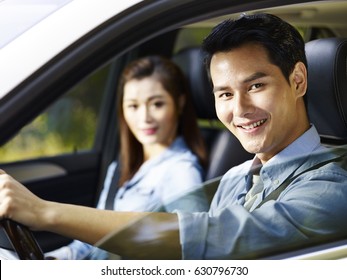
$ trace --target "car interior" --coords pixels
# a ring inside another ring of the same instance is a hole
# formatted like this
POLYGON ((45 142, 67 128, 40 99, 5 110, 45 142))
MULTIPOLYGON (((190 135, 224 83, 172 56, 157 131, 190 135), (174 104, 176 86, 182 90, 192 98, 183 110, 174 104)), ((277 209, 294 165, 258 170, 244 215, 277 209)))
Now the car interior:
MULTIPOLYGON (((347 89, 347 63, 347 39, 337 38, 327 38, 314 40, 306 44, 306 49, 308 61, 309 74, 308 85, 308 109, 311 122, 315 124, 322 138, 322 142, 327 145, 332 146, 347 144, 347 101, 344 95, 347 89)), ((208 149, 210 153, 210 163, 208 167, 208 179, 219 177, 227 170, 234 165, 251 158, 252 155, 248 154, 231 134, 223 130, 212 133, 212 136, 207 135, 209 131, 204 131, 208 144, 208 149), (226 159, 233 159, 230 161, 221 161, 214 159, 220 154, 216 150, 221 152, 226 159), (226 153, 230 155, 230 157, 225 157, 226 153)), ((202 61, 202 55, 199 48, 194 48, 178 54, 174 59, 182 68, 186 74, 191 86, 205 84, 206 87, 192 89, 195 104, 200 118, 215 119, 216 117, 211 104, 201 100, 201 90, 207 99, 211 97, 211 93, 206 74, 202 61)), ((42 250, 38 247, 36 242, 31 240, 31 236, 24 230, 20 227, 9 229, 10 237, 20 237, 28 242, 29 246, 17 245, 18 255, 25 259, 32 258, 36 259, 42 250), (31 252, 35 249, 35 253, 31 252)))
MULTIPOLYGON (((307 104, 310 121, 315 125, 321 137, 322 143, 328 146, 340 147, 347 144, 347 34, 347 30, 338 25, 334 25, 329 21, 328 16, 334 16, 335 9, 330 11, 328 4, 324 3, 314 9, 308 4, 300 21, 297 16, 300 12, 301 6, 289 8, 278 8, 274 11, 282 18, 291 22, 300 28, 301 25, 305 26, 306 20, 313 16, 320 17, 326 25, 315 22, 314 27, 301 29, 306 42, 306 52, 308 63, 308 79, 307 104)), ((204 185, 207 196, 211 200, 221 177, 229 168, 254 157, 245 151, 237 139, 219 123, 215 111, 211 85, 203 61, 204 55, 196 43, 201 41, 210 28, 226 17, 219 17, 212 20, 189 25, 154 38, 151 42, 145 42, 137 50, 132 50, 110 66, 109 74, 117 77, 121 70, 113 66, 117 64, 124 65, 134 57, 155 53, 159 53, 171 57, 181 68, 188 80, 202 133, 206 142, 209 158, 204 185), (187 30, 196 34, 200 33, 194 43, 186 45, 175 50, 173 46, 177 36, 187 30), (172 48, 163 49, 161 43, 172 48)), ((80 190, 71 190, 66 183, 66 189, 49 193, 47 189, 43 189, 44 181, 39 183, 28 181, 28 186, 34 191, 38 190, 41 195, 47 198, 59 197, 59 201, 65 201, 60 192, 70 193, 76 197, 73 203, 85 204, 90 205, 94 204, 101 187, 107 166, 115 157, 117 153, 117 132, 113 131, 107 137, 105 154, 95 156, 99 164, 97 175, 91 173, 83 179, 88 183, 88 193, 92 193, 92 186, 97 185, 99 189, 94 193, 95 197, 84 197, 79 201, 80 190)), ((33 235, 18 225, 6 225, 8 237, 17 239, 21 238, 28 241, 17 245, 18 255, 25 259, 42 257, 42 251, 48 251, 66 244, 71 240, 55 235, 41 232, 33 234, 39 243, 32 239, 33 235)), ((2 248, 13 249, 15 244, 12 240, 8 240, 4 234, 0 234, 0 243, 2 248)), ((116 126, 115 112, 109 112, 108 119, 111 124, 116 126)), ((336 10, 341 5, 342 11, 347 4, 337 1, 336 10)), ((81 164, 87 165, 90 161, 89 157, 87 160, 80 160, 81 164)), ((64 185, 64 181, 56 180, 55 185, 64 185)), ((105 103, 115 102, 115 96, 109 99, 105 103)), ((275 248, 278 254, 282 253, 280 248, 275 248)), ((53 161, 59 163, 63 159, 59 158, 53 161)), ((6 167, 12 167, 10 162, 6 167)), ((108 84, 108 87, 116 86, 108 84)))

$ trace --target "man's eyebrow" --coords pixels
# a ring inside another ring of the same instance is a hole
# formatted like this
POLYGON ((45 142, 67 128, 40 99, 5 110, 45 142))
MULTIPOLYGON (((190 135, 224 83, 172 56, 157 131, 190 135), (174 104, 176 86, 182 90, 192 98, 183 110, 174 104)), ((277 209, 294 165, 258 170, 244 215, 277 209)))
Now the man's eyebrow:
POLYGON ((260 78, 267 76, 269 74, 267 74, 263 72, 256 72, 245 79, 244 78, 243 83, 248 83, 260 78))
MULTIPOLYGON (((256 72, 243 80, 242 83, 245 84, 253 81, 260 78, 268 76, 269 75, 263 72, 256 72)), ((230 89, 226 86, 216 86, 218 87, 214 87, 212 93, 214 93, 220 91, 226 91, 230 89)))
POLYGON ((212 91, 213 95, 215 92, 222 91, 227 91, 228 89, 229 88, 224 86, 220 86, 218 87, 214 87, 212 91))

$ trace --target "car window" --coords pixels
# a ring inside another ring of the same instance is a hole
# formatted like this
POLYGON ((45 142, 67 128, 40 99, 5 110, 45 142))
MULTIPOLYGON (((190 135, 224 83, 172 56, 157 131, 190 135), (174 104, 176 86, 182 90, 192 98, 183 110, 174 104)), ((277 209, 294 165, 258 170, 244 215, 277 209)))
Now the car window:
POLYGON ((14 161, 26 160, 35 158, 65 154, 74 153, 93 149, 97 130, 98 122, 101 111, 101 105, 106 85, 108 73, 110 67, 106 66, 86 78, 75 86, 49 107, 32 121, 20 130, 15 137, 0 148, 0 162, 4 163, 14 161))
MULTIPOLYGON (((174 53, 176 53, 183 49, 187 48, 200 46, 203 40, 211 31, 212 27, 202 27, 188 26, 181 29, 178 33, 174 48, 174 53)), ((309 26, 297 25, 293 24, 298 30, 306 42, 316 39, 324 38, 335 37, 336 35, 333 30, 326 27, 316 26, 309 26)))
POLYGON ((174 53, 176 53, 183 49, 191 47, 195 47, 200 46, 203 40, 211 30, 211 27, 189 27, 185 28, 182 28, 179 32, 176 40, 174 49, 174 53))
MULTIPOLYGON (((101 112, 102 103, 108 103, 103 101, 109 68, 105 67, 92 74, 63 95, 53 104, 33 120, 26 126, 11 140, 7 144, 0 147, 0 162, 10 162, 63 154, 72 154, 84 151, 89 151, 94 149, 96 142, 99 123, 101 112)), ((99 49, 106 50, 110 53, 114 50, 117 55, 123 51, 129 56, 126 58, 121 57, 120 59, 123 63, 130 57, 135 57, 143 53, 156 53, 158 49, 162 52, 171 54, 173 48, 173 55, 183 49, 201 45, 201 42, 210 31, 213 26, 222 20, 217 20, 211 19, 211 22, 207 21, 194 23, 188 26, 183 26, 179 33, 177 40, 172 48, 170 39, 165 45, 151 43, 145 40, 151 40, 155 32, 151 33, 144 27, 151 24, 143 24, 143 30, 139 36, 135 36, 129 32, 130 36, 124 36, 124 41, 115 35, 109 37, 110 41, 114 43, 114 47, 106 48, 110 45, 105 44, 106 47, 99 49), (144 41, 143 46, 139 45, 137 49, 128 54, 125 49, 130 48, 132 41, 127 39, 133 37, 140 42, 144 41), (147 34, 150 39, 141 34, 147 34)), ((288 21, 297 27, 306 42, 319 38, 336 37, 346 34, 344 14, 341 23, 335 26, 330 22, 329 17, 321 16, 320 11, 327 11, 327 7, 321 8, 317 8, 324 5, 315 5, 312 1, 314 7, 311 8, 301 4, 287 10, 282 11, 281 7, 272 11, 282 17, 288 17, 288 21)), ((284 252, 308 247, 316 243, 323 243, 332 240, 345 237, 345 232, 341 233, 344 235, 330 236, 328 233, 328 238, 324 239, 312 239, 308 236, 297 242, 293 239, 287 238, 285 244, 279 242, 274 247, 272 241, 278 241, 282 238, 283 228, 275 227, 278 231, 278 238, 269 239, 264 242, 256 242, 258 237, 250 230, 246 237, 256 245, 250 249, 243 248, 242 244, 238 243, 241 253, 238 258, 242 259, 255 258, 261 258, 284 252), (254 247, 258 246, 259 244, 264 246, 257 251, 254 247)), ((305 224, 313 220, 318 230, 325 231, 324 227, 320 222, 318 211, 312 211, 300 218, 303 223, 304 230, 306 230, 305 224)), ((226 128, 217 120, 213 123, 208 120, 200 119, 199 123, 202 128, 217 125, 222 129, 226 128)), ((220 163, 222 159, 229 157, 239 157, 239 154, 233 153, 226 149, 219 153, 220 158, 214 161, 220 163)), ((228 223, 213 221, 215 228, 220 228, 220 233, 226 233, 225 226, 232 223, 234 219, 228 219, 228 223)), ((66 193, 66 190, 69 186, 59 178, 54 178, 50 181, 59 181, 55 184, 67 188, 65 189, 56 189, 60 193, 66 193)), ((119 152, 118 148, 113 142, 109 140, 110 145, 116 147, 107 150, 104 144, 102 149, 107 151, 102 153, 111 158, 109 150, 119 152)), ((109 23, 100 26, 89 35, 91 37, 96 34, 101 30, 107 34, 103 28, 107 27, 111 30, 109 23)), ((235 173, 235 176, 229 180, 234 181, 240 181, 239 177, 245 178, 247 174, 235 173)), ((233 192, 227 189, 228 184, 232 186, 225 180, 222 187, 219 190, 233 194, 233 192)), ((73 195, 79 198, 85 196, 85 190, 78 191, 74 191, 73 195)), ((235 5, 235 11, 238 11, 237 15, 233 14, 226 14, 225 17, 231 17, 238 16, 243 11, 235 5)), ((286 215, 295 229, 299 228, 296 223, 298 220, 286 215)), ((178 24, 162 24, 166 28, 177 28, 178 24)), ((106 160, 98 158, 96 162, 98 168, 106 160)), ((52 196, 57 196, 53 190, 45 185, 45 189, 48 189, 52 196)), ((220 199, 218 203, 226 203, 226 210, 230 201, 220 199)), ((322 204, 318 196, 317 198, 316 209, 322 204)), ((74 180, 74 185, 84 185, 84 183, 76 180, 74 180)), ((231 216, 239 212, 224 211, 231 216)), ((93 57, 87 57, 88 60, 92 61, 97 58, 94 54, 93 57)), ((334 20, 338 21, 340 17, 334 13, 334 20)), ((193 241, 197 240, 201 237, 198 232, 193 241)), ((322 84, 323 79, 319 79, 319 87, 323 88, 322 84)), ((78 42, 83 44, 84 40, 87 42, 87 36, 78 42)), ((213 185, 214 189, 209 193, 213 193, 219 185, 213 185)), ((110 130, 106 131, 113 137, 113 131, 110 130)), ((264 211, 264 217, 270 214, 268 211, 264 211)), ((95 39, 94 45, 102 44, 95 39)), ((316 185, 311 187, 315 189, 311 194, 315 194, 316 189, 316 185)), ((160 25, 154 29, 159 33, 160 25)), ((99 244, 101 244, 108 240, 102 239, 99 244)), ((279 168, 280 171, 286 171, 286 168, 279 168)), ((341 215, 341 225, 344 219, 343 215, 341 215)), ((327 5, 329 1, 320 1, 327 5)), ((114 29, 114 34, 117 34, 118 29, 114 29)), ((276 178, 273 183, 280 183, 276 178)), ((317 125, 325 123, 319 121, 318 120, 317 125)), ((258 3, 251 4, 256 8, 258 3)), ((105 50, 105 58, 109 55, 105 50)), ((123 236, 128 237, 128 235, 121 232, 123 236)), ((330 146, 331 142, 323 144, 330 146)), ((257 11, 250 11, 250 13, 257 13, 257 11)), ((325 185, 322 189, 329 189, 325 185)), ((279 219, 272 219, 279 223, 279 219)), ((218 199, 223 196, 216 195, 218 199)), ((305 237, 306 231, 301 235, 305 237)), ((118 18, 113 18, 115 23, 118 18)), ((284 162, 284 167, 289 163, 284 162)), ((191 22, 188 18, 185 22, 191 22)), ((90 168, 86 171, 90 174, 90 168)), ((75 165, 81 165, 82 162, 78 163, 75 165)), ((231 233, 228 238, 233 237, 231 233)), ((259 5, 263 1, 258 1, 259 5)), ((161 229, 166 227, 161 225, 161 229)), ((220 211, 217 208, 215 212, 220 211)), ((334 6, 338 5, 337 1, 334 6)), ((332 142, 336 141, 335 137, 332 142)), ((195 1, 191 1, 193 5, 195 1)), ((240 212, 242 215, 242 207, 240 212)), ((262 216, 258 213, 258 217, 262 216)), ((122 230, 126 230, 125 226, 122 230)))

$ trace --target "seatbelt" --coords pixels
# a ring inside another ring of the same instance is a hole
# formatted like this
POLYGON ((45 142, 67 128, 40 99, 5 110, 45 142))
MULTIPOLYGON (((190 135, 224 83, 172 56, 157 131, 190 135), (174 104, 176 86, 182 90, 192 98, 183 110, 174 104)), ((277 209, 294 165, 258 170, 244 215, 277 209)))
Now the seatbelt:
POLYGON ((114 203, 115 197, 119 189, 118 184, 120 177, 120 165, 118 161, 112 177, 108 193, 105 204, 105 209, 108 210, 114 210, 114 203))
POLYGON ((267 196, 257 205, 253 211, 258 208, 262 206, 265 203, 271 200, 275 200, 278 198, 282 191, 284 191, 288 186, 293 181, 298 177, 305 173, 319 168, 329 163, 333 162, 337 162, 346 157, 347 155, 347 154, 346 150, 343 150, 342 154, 339 156, 332 159, 321 162, 303 171, 291 178, 283 182, 278 188, 273 191, 267 196))

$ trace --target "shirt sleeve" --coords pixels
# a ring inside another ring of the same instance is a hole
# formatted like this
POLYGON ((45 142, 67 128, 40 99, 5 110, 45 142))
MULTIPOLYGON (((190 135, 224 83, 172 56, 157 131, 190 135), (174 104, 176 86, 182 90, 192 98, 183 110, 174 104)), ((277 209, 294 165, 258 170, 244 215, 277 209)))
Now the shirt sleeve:
POLYGON ((86 243, 82 242, 78 240, 74 240, 68 245, 49 252, 44 254, 47 257, 53 257, 60 260, 80 260, 86 258, 90 253, 94 247, 86 243))
POLYGON ((177 211, 178 218, 179 224, 180 237, 180 241, 182 252, 182 259, 202 259, 205 251, 208 229, 209 218, 207 212, 198 212, 192 213, 180 211, 177 211))

